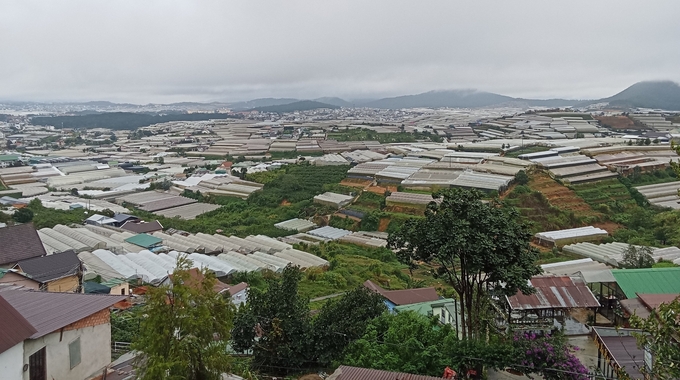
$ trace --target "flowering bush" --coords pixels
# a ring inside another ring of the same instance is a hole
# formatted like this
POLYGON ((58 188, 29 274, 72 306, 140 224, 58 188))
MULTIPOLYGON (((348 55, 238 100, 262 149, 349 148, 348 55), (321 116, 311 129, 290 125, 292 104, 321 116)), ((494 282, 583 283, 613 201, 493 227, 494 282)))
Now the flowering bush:
POLYGON ((557 335, 544 334, 538 335, 534 333, 524 332, 526 333, 516 333, 513 338, 513 345, 516 350, 519 363, 513 368, 521 372, 541 374, 546 380, 587 380, 589 371, 573 353, 579 348, 572 346, 567 343, 562 335, 556 334, 557 335))

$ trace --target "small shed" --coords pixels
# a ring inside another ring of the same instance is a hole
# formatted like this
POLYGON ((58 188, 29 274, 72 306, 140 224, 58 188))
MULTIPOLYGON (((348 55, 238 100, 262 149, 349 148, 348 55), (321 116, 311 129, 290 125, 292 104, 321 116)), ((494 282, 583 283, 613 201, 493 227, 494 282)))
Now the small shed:
POLYGON ((322 194, 318 195, 313 198, 314 202, 320 204, 337 208, 341 208, 349 204, 353 201, 354 197, 353 196, 345 195, 331 192, 327 192, 322 194))
POLYGON ((126 242, 148 249, 161 244, 163 240, 154 236, 149 235, 145 233, 141 233, 125 239, 125 243, 126 242))
POLYGON ((534 294, 526 295, 520 292, 507 298, 507 323, 512 326, 525 326, 533 329, 538 328, 551 329, 564 326, 567 334, 571 333, 587 333, 583 321, 579 322, 570 317, 570 309, 586 309, 591 311, 593 315, 601 305, 591 291, 583 282, 577 282, 568 276, 538 276, 531 278, 530 283, 535 290, 534 294))
POLYGON ((542 245, 559 247, 570 244, 587 241, 596 241, 608 237, 608 232, 605 230, 591 226, 561 230, 548 231, 537 233, 535 237, 537 243, 542 245))

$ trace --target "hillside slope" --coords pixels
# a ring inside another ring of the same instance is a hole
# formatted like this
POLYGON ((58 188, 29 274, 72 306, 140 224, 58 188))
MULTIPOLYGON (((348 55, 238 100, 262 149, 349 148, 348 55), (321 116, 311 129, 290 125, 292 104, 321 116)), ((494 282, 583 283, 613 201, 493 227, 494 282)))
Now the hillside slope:
POLYGON ((646 82, 639 82, 629 87, 617 94, 613 96, 595 101, 589 102, 589 104, 597 103, 608 102, 610 106, 621 108, 647 108, 680 111, 680 85, 671 81, 650 81, 646 82))

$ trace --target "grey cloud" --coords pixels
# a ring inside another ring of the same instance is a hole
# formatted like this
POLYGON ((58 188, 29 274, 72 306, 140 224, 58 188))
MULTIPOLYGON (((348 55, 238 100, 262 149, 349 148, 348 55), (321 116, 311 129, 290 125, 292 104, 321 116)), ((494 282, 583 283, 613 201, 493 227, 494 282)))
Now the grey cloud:
POLYGON ((401 95, 439 89, 474 88, 514 96, 537 97, 597 98, 611 95, 638 81, 654 79, 680 80, 678 41, 680 2, 670 0, 640 3, 632 0, 551 2, 539 1, 440 1, 414 2, 386 0, 358 1, 156 1, 1 1, 0 6, 0 99, 35 100, 84 100, 99 99, 140 102, 236 100, 269 96, 311 98, 321 96, 363 97, 401 95))

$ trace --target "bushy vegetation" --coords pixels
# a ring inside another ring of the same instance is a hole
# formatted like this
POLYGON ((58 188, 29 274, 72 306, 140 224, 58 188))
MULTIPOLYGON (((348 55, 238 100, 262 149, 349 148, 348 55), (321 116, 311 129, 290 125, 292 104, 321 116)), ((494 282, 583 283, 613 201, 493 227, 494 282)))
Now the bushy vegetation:
POLYGON ((106 128, 116 130, 131 130, 154 124, 175 121, 197 121, 215 119, 240 118, 240 115, 219 113, 166 113, 162 114, 119 112, 109 112, 75 116, 37 116, 32 118, 33 125, 49 125, 58 128, 71 128, 76 129, 99 128, 106 128))
POLYGON ((273 171, 250 174, 246 178, 264 184, 263 191, 252 193, 247 202, 255 205, 273 208, 279 206, 283 201, 293 203, 311 200, 314 196, 324 192, 324 185, 337 184, 345 178, 349 166, 314 166, 307 164, 300 164, 296 165, 288 165, 281 169, 273 171))
POLYGON ((536 191, 525 185, 517 185, 504 199, 506 203, 517 208, 524 219, 531 222, 531 229, 534 233, 545 231, 563 229, 577 227, 597 221, 597 217, 594 216, 590 217, 579 216, 572 211, 563 210, 556 205, 551 204, 544 194, 539 191, 536 191))
POLYGON ((412 132, 379 133, 369 129, 362 128, 360 129, 349 129, 342 131, 328 133, 328 138, 340 141, 377 141, 381 143, 393 143, 414 142, 422 140, 429 140, 435 142, 441 142, 442 138, 435 134, 428 132, 412 132))
POLYGON ((36 229, 47 228, 51 228, 58 224, 68 225, 73 223, 78 224, 82 224, 84 220, 92 214, 86 210, 81 208, 72 210, 60 210, 44 207, 39 199, 35 199, 29 202, 28 209, 33 212, 33 216, 32 221, 36 229))

